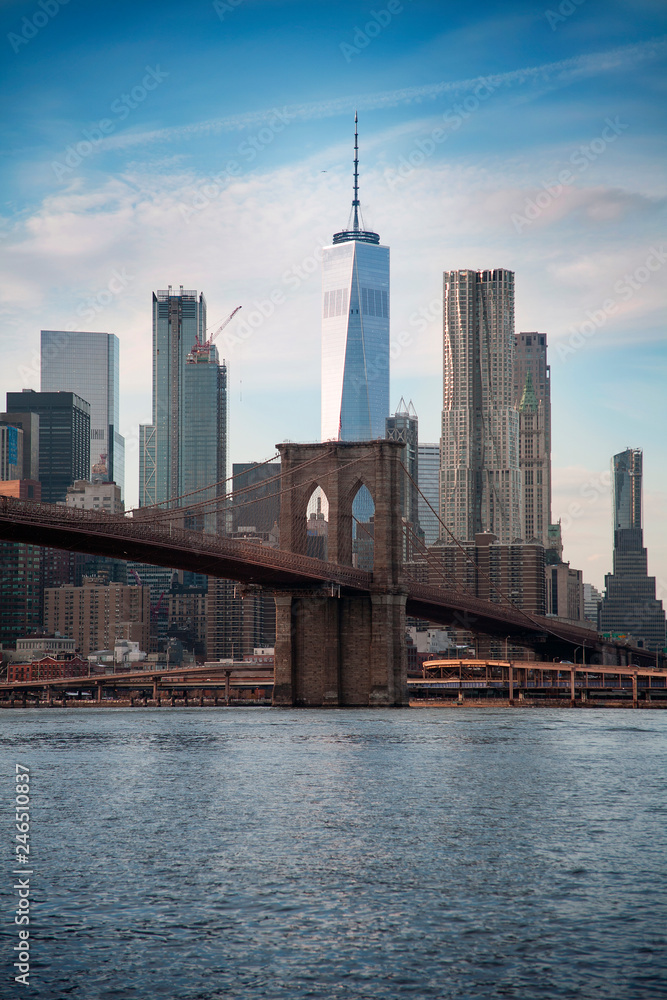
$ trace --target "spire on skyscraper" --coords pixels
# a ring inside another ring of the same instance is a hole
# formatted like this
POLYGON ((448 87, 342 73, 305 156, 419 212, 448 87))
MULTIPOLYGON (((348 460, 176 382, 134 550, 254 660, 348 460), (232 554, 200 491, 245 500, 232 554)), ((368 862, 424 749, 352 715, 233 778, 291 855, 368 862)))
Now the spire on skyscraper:
POLYGON ((358 167, 359 163, 358 150, 358 115, 355 109, 354 175, 354 184, 353 189, 354 195, 347 229, 333 235, 333 243, 337 244, 354 240, 368 243, 379 244, 380 238, 376 233, 360 228, 360 216, 363 228, 363 217, 361 213, 359 195, 359 180, 358 167), (350 230, 350 221, 353 226, 350 230))

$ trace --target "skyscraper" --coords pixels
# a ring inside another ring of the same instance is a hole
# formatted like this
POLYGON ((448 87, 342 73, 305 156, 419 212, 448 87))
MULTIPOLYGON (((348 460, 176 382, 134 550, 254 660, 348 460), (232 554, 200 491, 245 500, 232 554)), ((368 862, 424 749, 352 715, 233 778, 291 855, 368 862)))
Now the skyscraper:
POLYGON ((416 551, 423 551, 423 532, 420 527, 418 512, 419 449, 418 440, 418 418, 411 400, 408 406, 402 397, 395 413, 385 419, 386 439, 404 443, 405 447, 402 459, 406 471, 401 488, 401 506, 402 514, 407 526, 404 538, 404 554, 406 559, 410 559, 416 551))
POLYGON ((113 480, 124 491, 125 442, 119 431, 119 342, 116 335, 107 333, 58 331, 41 330, 41 392, 72 391, 90 404, 90 469, 81 477, 90 480, 92 470, 101 480, 113 480))
POLYGON ((438 540, 440 533, 440 525, 435 512, 439 512, 440 448, 439 443, 419 443, 418 448, 418 481, 420 490, 426 500, 420 494, 418 502, 418 514, 420 526, 424 532, 425 545, 429 546, 438 540), (426 499, 430 503, 431 507, 427 505, 426 499))
POLYGON ((333 245, 323 249, 322 369, 321 440, 366 440, 383 438, 385 431, 385 419, 389 414, 389 247, 381 246, 379 234, 363 229, 360 208, 358 182, 358 148, 357 117, 355 113, 354 194, 351 215, 351 227, 333 235, 333 245))
POLYGON ((472 541, 479 532, 493 532, 502 543, 511 543, 521 537, 521 478, 519 466, 519 414, 514 402, 514 273, 504 269, 482 271, 464 270, 444 272, 443 342, 443 398, 441 455, 440 516, 456 539, 472 541))
POLYGON ((519 411, 519 455, 523 492, 523 511, 522 536, 526 542, 534 538, 546 546, 548 541, 548 528, 551 518, 551 418, 550 395, 550 367, 547 363, 547 338, 545 333, 523 333, 515 334, 514 401, 519 411))
POLYGON ((226 493, 228 400, 227 391, 227 366, 220 363, 216 346, 208 342, 200 346, 195 344, 187 358, 183 376, 182 410, 179 487, 179 494, 184 496, 183 503, 221 500, 194 514, 189 520, 188 527, 215 533, 225 530, 223 502, 226 493))
POLYGON ((625 451, 614 456, 612 462, 614 531, 636 529, 642 530, 642 493, 643 455, 641 449, 626 449, 625 451))
POLYGON ((600 608, 600 630, 628 634, 648 649, 661 650, 665 647, 665 615, 661 601, 656 599, 655 578, 647 575, 647 550, 643 546, 642 509, 642 471, 643 457, 641 449, 627 449, 612 458, 614 544, 613 557, 613 573, 605 576, 606 592, 600 608))
POLYGON ((159 290, 153 294, 152 307, 153 349, 152 420, 151 425, 140 425, 140 506, 146 506, 176 497, 181 494, 181 465, 183 425, 183 397, 187 359, 196 343, 204 343, 206 326, 206 302, 203 294, 197 295, 196 290, 184 290, 182 285, 176 294, 169 285, 168 290, 159 290))
POLYGON ((41 500, 53 503, 65 501, 67 488, 80 479, 87 479, 90 473, 90 407, 87 401, 70 391, 38 392, 31 390, 7 393, 7 411, 17 414, 32 412, 39 415, 39 480, 41 484, 41 500))

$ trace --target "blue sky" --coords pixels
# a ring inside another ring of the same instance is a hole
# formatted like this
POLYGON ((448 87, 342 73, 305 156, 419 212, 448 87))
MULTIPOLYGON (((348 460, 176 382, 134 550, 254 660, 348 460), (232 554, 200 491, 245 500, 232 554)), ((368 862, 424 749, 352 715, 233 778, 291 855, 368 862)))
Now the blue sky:
POLYGON ((3 257, 0 394, 38 385, 39 330, 68 327, 115 332, 121 341, 121 424, 128 443, 128 501, 137 501, 137 424, 150 421, 150 292, 173 284, 205 291, 212 324, 240 304, 258 321, 220 345, 230 367, 232 460, 264 460, 279 439, 316 440, 319 434, 320 290, 318 251, 348 221, 354 108, 359 107, 362 205, 365 220, 392 249, 392 405, 412 397, 424 442, 438 440, 441 400, 441 281, 443 269, 507 267, 516 271, 516 328, 548 333, 553 387, 553 518, 563 518, 565 557, 598 587, 611 567, 610 456, 629 445, 645 449, 645 538, 662 597, 667 599, 667 472, 665 460, 665 292, 667 273, 665 142, 667 11, 662 0, 451 4, 426 0, 380 0, 376 3, 263 0, 99 4, 90 0, 6 2, 0 3, 5 122, 0 251, 3 257))

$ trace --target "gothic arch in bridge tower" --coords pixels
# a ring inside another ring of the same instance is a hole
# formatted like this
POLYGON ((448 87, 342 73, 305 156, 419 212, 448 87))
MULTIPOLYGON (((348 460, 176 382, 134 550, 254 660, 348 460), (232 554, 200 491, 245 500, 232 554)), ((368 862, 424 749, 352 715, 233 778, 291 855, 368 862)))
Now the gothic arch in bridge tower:
POLYGON ((324 491, 328 500, 328 561, 341 565, 353 565, 353 504, 362 487, 367 488, 374 505, 374 556, 368 594, 310 586, 276 591, 276 664, 274 703, 288 705, 404 705, 406 698, 406 658, 404 642, 406 593, 402 582, 402 533, 401 496, 403 444, 379 439, 372 442, 329 442, 306 445, 284 443, 277 446, 281 457, 281 503, 280 530, 281 548, 303 556, 307 551, 306 513, 310 499, 318 487, 324 491))
POLYGON ((303 445, 290 443, 277 444, 281 457, 281 506, 280 527, 281 547, 297 554, 305 554, 307 547, 305 517, 310 497, 318 486, 324 491, 328 500, 328 560, 341 565, 352 565, 352 509, 355 498, 363 485, 369 491, 374 507, 374 577, 383 584, 400 585, 403 544, 400 506, 403 444, 379 439, 373 442, 329 442, 303 445))
POLYGON ((372 490, 364 481, 364 477, 360 475, 340 504, 339 527, 342 542, 345 546, 345 553, 355 567, 372 572, 374 567, 374 526, 375 504, 372 490))

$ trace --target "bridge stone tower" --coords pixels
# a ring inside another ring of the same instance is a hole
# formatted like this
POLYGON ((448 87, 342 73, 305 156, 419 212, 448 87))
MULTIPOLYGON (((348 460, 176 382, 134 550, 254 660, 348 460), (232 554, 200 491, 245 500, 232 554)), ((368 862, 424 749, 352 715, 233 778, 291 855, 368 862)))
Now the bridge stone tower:
POLYGON ((360 486, 366 486, 374 500, 374 566, 368 594, 350 593, 329 587, 308 586, 276 591, 276 636, 274 701, 275 705, 324 706, 399 706, 407 704, 407 658, 405 646, 405 616, 406 594, 402 579, 402 550, 401 484, 403 475, 402 443, 382 440, 359 443, 335 441, 308 445, 287 443, 277 445, 281 458, 281 487, 280 548, 305 556, 307 543, 306 516, 309 499, 319 485, 328 499, 328 561, 352 566, 352 504, 360 486))

